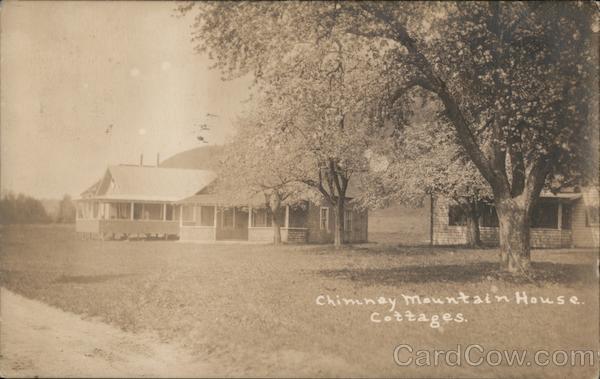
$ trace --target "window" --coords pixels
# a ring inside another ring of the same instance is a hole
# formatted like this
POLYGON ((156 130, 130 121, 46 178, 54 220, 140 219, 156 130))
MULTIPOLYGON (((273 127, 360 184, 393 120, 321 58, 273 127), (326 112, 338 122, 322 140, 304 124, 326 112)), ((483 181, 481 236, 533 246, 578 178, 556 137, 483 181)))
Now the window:
POLYGON ((143 218, 143 204, 139 203, 134 203, 134 219, 138 220, 143 218))
POLYGON ((562 204, 562 208, 561 225, 562 229, 571 229, 572 211, 572 209, 571 204, 564 203, 562 204))
POLYGON ((200 212, 200 225, 203 226, 214 226, 214 206, 202 206, 198 209, 196 210, 200 212))
POLYGON ((187 222, 194 221, 194 206, 192 205, 184 205, 182 209, 182 221, 187 222))
POLYGON ((142 209, 142 219, 147 220, 162 220, 163 218, 163 204, 156 204, 144 203, 142 209))
POLYGON ((457 204, 450 204, 448 211, 448 222, 450 226, 463 226, 467 224, 467 215, 463 207, 457 204))
POLYGON ((272 219, 271 212, 270 212, 266 209, 257 209, 252 211, 252 227, 268 227, 272 226, 272 219))
POLYGON ((480 220, 480 225, 483 227, 499 227, 499 222, 498 217, 494 205, 483 202, 479 204, 480 220))
POLYGON ((600 223, 600 209, 598 205, 590 205, 586 207, 586 225, 587 227, 594 226, 598 226, 600 223))
POLYGON ((558 202, 554 199, 544 199, 540 200, 533 210, 531 220, 531 228, 543 228, 558 229, 558 202))
POLYGON ((168 204, 166 206, 166 220, 173 220, 174 213, 173 206, 174 205, 168 204))
POLYGON ((129 219, 130 217, 130 204, 128 203, 118 203, 117 206, 117 218, 120 219, 129 219))
POLYGON ((323 230, 329 230, 329 208, 325 207, 321 207, 320 210, 320 229, 323 230))
POLYGON ((352 223, 353 219, 352 217, 353 215, 352 210, 345 210, 344 215, 344 230, 347 231, 352 231, 352 223))

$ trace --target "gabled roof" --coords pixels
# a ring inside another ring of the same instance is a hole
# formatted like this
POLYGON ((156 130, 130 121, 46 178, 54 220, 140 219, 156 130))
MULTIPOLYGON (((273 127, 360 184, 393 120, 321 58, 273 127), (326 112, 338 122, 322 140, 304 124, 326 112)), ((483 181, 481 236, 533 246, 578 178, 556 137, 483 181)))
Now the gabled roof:
POLYGON ((95 194, 93 198, 106 200, 157 201, 174 202, 196 194, 211 183, 216 177, 212 171, 204 170, 167 168, 127 165, 109 166, 104 176, 99 183, 95 194))
POLYGON ((93 197, 97 191, 102 181, 102 178, 95 182, 95 183, 80 194, 81 199, 82 198, 93 197))

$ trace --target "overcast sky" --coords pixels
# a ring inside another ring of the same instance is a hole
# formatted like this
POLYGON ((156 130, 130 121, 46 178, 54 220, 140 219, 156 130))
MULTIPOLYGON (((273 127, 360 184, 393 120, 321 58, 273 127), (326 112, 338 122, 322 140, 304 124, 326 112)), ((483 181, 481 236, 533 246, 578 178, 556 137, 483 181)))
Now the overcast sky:
POLYGON ((232 122, 244 107, 243 101, 248 98, 250 79, 222 83, 217 72, 208 70, 210 63, 206 57, 194 53, 190 38, 191 18, 175 18, 174 3, 157 2, 3 2, 1 25, 1 184, 3 193, 9 190, 26 193, 37 197, 56 198, 66 193, 77 195, 99 178, 108 164, 138 163, 140 154, 144 154, 145 164, 155 164, 157 152, 162 159, 181 151, 198 146, 194 124, 209 123, 211 130, 202 134, 212 143, 223 143, 232 132, 232 122), (220 117, 206 117, 207 112, 220 117), (112 132, 106 132, 112 123, 112 132))

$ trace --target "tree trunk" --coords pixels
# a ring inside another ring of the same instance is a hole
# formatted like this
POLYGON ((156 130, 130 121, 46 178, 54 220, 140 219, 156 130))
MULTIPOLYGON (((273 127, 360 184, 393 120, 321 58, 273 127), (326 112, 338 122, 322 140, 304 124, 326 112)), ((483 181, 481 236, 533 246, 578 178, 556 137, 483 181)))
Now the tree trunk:
POLYGON ((530 264, 530 206, 522 204, 517 200, 513 199, 499 199, 495 201, 499 222, 500 256, 500 260, 501 268, 513 274, 518 273, 524 274, 528 271, 530 264))
POLYGON ((336 201, 335 208, 335 215, 334 238, 334 246, 338 247, 344 244, 344 214, 345 206, 343 198, 338 197, 336 201))
POLYGON ((471 201, 466 205, 467 215, 467 242, 468 246, 475 247, 480 247, 482 244, 480 236, 479 219, 480 217, 476 202, 471 201))
POLYGON ((480 231, 478 221, 478 217, 474 217, 474 215, 470 215, 467 219, 467 245, 471 247, 478 247, 482 245, 480 237, 480 231))
POLYGON ((278 217, 278 213, 281 207, 281 196, 279 193, 275 193, 270 196, 267 204, 269 209, 271 213, 272 224, 273 230, 273 242, 275 246, 281 244, 281 230, 280 223, 278 217))
POLYGON ((281 228, 278 218, 277 220, 277 215, 274 211, 272 218, 272 223, 274 239, 273 241, 274 245, 278 245, 281 244, 281 228))

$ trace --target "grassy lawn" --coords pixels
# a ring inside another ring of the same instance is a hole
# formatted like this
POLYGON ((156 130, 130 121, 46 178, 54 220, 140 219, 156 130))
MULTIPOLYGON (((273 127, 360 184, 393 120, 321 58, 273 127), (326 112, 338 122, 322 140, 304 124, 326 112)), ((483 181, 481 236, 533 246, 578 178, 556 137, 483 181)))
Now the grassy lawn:
POLYGON ((214 375, 289 376, 499 377, 593 377, 599 367, 546 366, 512 367, 483 364, 478 367, 440 365, 436 367, 397 366, 393 359, 394 347, 400 344, 411 344, 414 349, 456 349, 457 345, 478 344, 489 350, 513 349, 546 350, 599 349, 597 252, 580 250, 533 251, 533 282, 506 277, 497 272, 497 251, 422 247, 394 247, 371 244, 336 250, 328 246, 202 245, 162 241, 80 241, 71 227, 18 226, 2 229, 0 244, 0 283, 15 292, 88 317, 95 317, 129 331, 154 331, 163 341, 182 344, 199 357, 221 368, 214 375), (441 322, 440 327, 432 327, 430 323, 408 320, 377 323, 370 321, 372 311, 388 316, 389 305, 335 306, 315 304, 319 295, 357 299, 397 298, 396 311, 427 315, 461 314, 466 321, 441 322), (487 304, 436 304, 406 305, 401 294, 438 297, 457 296, 461 291, 468 295, 505 295, 513 300, 515 291, 526 292, 528 296, 555 298, 565 296, 567 304, 521 304, 498 302, 487 304), (577 296, 580 304, 569 304, 570 296, 577 296))

